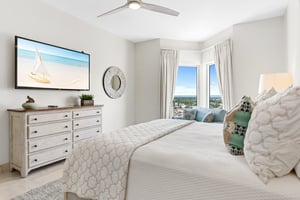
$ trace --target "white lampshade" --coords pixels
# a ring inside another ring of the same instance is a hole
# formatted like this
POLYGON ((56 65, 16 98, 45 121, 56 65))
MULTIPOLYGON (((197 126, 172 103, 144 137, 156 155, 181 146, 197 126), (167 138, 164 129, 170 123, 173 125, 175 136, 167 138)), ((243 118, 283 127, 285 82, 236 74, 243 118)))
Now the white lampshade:
POLYGON ((290 86, 293 85, 293 78, 291 74, 287 73, 274 73, 270 74, 261 74, 260 77, 258 93, 260 94, 261 93, 265 90, 268 90, 272 88, 272 87, 278 92, 280 92, 284 90, 290 86))

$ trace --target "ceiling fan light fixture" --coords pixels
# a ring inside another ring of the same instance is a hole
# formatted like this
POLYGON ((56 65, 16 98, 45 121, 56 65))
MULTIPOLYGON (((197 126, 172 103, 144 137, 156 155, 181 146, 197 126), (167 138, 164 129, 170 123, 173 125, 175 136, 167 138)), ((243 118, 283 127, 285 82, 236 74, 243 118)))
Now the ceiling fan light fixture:
POLYGON ((175 10, 174 10, 158 5, 153 4, 145 3, 141 0, 128 0, 126 1, 128 2, 123 5, 97 16, 98 18, 101 17, 116 13, 121 11, 124 9, 129 8, 135 10, 142 8, 146 10, 152 11, 172 16, 178 16, 179 14, 180 13, 175 10))
POLYGON ((141 6, 139 2, 133 1, 129 3, 129 8, 135 10, 139 9, 140 7, 141 9, 141 6))

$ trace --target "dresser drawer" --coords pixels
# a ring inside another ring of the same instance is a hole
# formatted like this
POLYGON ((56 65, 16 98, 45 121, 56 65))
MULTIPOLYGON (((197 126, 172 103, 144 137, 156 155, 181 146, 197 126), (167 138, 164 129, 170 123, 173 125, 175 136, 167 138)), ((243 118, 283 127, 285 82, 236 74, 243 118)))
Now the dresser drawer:
POLYGON ((31 124, 39 123, 43 122, 56 121, 67 119, 71 119, 72 115, 70 114, 73 112, 69 111, 67 112, 62 112, 42 114, 32 114, 28 116, 28 123, 31 124))
POLYGON ((40 153, 32 154, 34 155, 29 155, 28 160, 29 168, 45 163, 50 162, 50 161, 62 158, 65 158, 67 154, 71 151, 71 145, 65 145, 67 146, 63 146, 53 149, 40 153))
POLYGON ((40 139, 38 139, 30 140, 28 143, 28 149, 29 153, 30 153, 45 149, 61 145, 71 143, 72 135, 71 133, 64 133, 66 134, 54 135, 50 137, 44 137, 40 139))
POLYGON ((73 118, 77 118, 90 116, 101 115, 102 112, 100 108, 99 109, 85 110, 83 110, 73 111, 73 118))
POLYGON ((73 141, 75 142, 81 140, 90 138, 95 136, 101 133, 101 127, 94 127, 96 128, 91 128, 86 130, 78 131, 74 132, 73 141))
POLYGON ((71 131, 72 127, 71 121, 67 121, 65 122, 55 123, 42 125, 30 126, 28 128, 28 138, 33 138, 48 135, 56 133, 67 132, 67 131, 71 131))
POLYGON ((95 126, 100 126, 101 124, 101 116, 95 116, 97 117, 93 117, 84 119, 78 119, 73 121, 73 129, 75 130, 88 127, 95 126))

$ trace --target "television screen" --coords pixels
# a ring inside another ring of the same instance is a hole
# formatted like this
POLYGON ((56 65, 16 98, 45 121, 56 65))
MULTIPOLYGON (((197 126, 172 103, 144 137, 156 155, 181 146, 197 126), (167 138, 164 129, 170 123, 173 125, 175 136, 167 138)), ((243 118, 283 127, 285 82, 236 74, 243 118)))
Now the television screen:
POLYGON ((15 88, 55 89, 68 90, 90 90, 90 85, 89 75, 90 67, 90 55, 85 53, 72 50, 48 44, 24 38, 16 36, 15 39, 16 72, 15 88))

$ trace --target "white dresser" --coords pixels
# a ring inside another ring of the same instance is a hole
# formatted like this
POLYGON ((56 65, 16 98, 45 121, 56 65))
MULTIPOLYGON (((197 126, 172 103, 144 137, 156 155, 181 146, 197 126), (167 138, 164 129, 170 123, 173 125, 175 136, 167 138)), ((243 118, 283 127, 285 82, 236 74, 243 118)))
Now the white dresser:
POLYGON ((42 108, 33 110, 13 109, 9 109, 10 125, 10 170, 15 169, 20 171, 22 177, 26 177, 31 170, 60 160, 65 159, 67 154, 71 151, 73 147, 81 141, 93 137, 102 132, 102 104, 97 106, 82 106, 50 108, 42 108))

